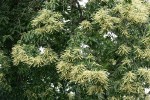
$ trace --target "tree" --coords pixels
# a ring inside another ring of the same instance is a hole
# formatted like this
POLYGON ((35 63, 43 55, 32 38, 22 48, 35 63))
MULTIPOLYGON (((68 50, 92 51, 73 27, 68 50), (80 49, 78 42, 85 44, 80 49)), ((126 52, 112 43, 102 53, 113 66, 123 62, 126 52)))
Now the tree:
POLYGON ((1 90, 0 96, 4 99, 13 99, 17 100, 21 98, 27 100, 25 99, 62 100, 71 99, 80 100, 139 100, 144 100, 148 98, 148 94, 144 92, 145 88, 150 88, 150 44, 150 2, 143 0, 120 0, 116 1, 112 0, 89 0, 86 6, 82 6, 78 0, 65 0, 29 1, 25 0, 21 1, 17 0, 13 3, 9 0, 5 1, 2 1, 2 7, 0 7, 3 17, 0 18, 1 22, 0 27, 1 37, 0 46, 1 50, 0 57, 0 92, 1 90), (12 15, 17 15, 17 23, 13 20, 12 15), (22 6, 24 5, 30 5, 28 6, 22 6))

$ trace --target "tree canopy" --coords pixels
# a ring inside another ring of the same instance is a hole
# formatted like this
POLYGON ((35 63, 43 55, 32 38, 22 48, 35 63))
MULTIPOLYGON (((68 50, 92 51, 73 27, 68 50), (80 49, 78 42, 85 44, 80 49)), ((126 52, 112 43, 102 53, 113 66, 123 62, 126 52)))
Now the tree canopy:
POLYGON ((145 89, 150 88, 150 2, 147 0, 88 0, 85 6, 80 4, 81 0, 1 0, 0 3, 0 98, 3 100, 75 100, 149 100, 149 93, 145 93, 145 89))

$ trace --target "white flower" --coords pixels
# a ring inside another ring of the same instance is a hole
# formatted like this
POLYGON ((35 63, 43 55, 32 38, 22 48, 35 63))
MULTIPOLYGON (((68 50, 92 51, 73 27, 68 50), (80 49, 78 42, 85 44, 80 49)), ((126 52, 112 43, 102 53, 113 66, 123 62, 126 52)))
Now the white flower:
POLYGON ((118 37, 115 33, 111 32, 107 32, 107 33, 103 35, 104 38, 109 37, 111 38, 111 41, 113 41, 118 37))
POLYGON ((42 46, 38 49, 40 50, 40 54, 43 54, 45 50, 44 49, 42 46))
POLYGON ((145 94, 148 94, 150 91, 150 89, 149 88, 145 88, 145 94))
POLYGON ((2 65, 0 63, 0 68, 2 68, 2 65))
POLYGON ((115 33, 111 32, 107 32, 108 36, 113 38, 117 38, 118 37, 115 33))

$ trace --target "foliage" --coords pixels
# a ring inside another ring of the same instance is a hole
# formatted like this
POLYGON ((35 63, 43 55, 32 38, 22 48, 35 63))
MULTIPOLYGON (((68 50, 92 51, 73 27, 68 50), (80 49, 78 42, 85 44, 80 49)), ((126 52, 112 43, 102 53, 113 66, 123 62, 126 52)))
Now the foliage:
POLYGON ((89 0, 85 7, 79 4, 79 0, 21 0, 14 0, 14 3, 10 0, 2 0, 0 3, 0 55, 0 98, 4 99, 17 100, 21 98, 24 100, 65 100, 117 100, 143 100, 148 99, 148 94, 145 94, 145 88, 150 88, 150 44, 150 2, 143 0, 89 0))

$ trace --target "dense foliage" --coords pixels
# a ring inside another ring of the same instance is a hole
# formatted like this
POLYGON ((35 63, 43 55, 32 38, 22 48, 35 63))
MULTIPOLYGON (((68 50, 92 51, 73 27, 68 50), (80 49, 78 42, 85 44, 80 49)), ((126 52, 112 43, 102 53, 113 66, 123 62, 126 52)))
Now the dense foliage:
POLYGON ((75 100, 147 100, 149 95, 145 93, 145 89, 150 87, 150 8, 150 4, 148 0, 89 0, 85 6, 81 5, 79 0, 1 0, 0 3, 0 98, 3 100, 75 100))

